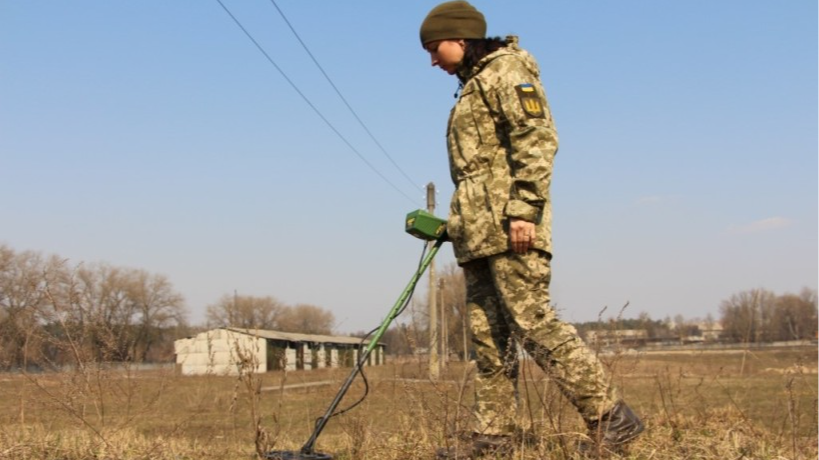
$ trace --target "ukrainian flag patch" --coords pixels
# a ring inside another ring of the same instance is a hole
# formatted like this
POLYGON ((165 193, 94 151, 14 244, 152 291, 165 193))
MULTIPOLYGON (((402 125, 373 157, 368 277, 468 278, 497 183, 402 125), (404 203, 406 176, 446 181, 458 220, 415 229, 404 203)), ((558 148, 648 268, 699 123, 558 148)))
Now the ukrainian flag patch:
POLYGON ((542 101, 534 85, 528 83, 515 86, 515 89, 519 97, 522 109, 527 116, 531 118, 541 118, 545 117, 545 112, 542 101))

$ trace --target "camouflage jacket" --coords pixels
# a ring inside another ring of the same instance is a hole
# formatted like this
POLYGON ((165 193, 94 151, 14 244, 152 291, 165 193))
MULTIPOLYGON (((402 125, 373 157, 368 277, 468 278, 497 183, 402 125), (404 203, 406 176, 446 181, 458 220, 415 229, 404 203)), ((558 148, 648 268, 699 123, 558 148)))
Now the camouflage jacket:
POLYGON ((464 83, 460 96, 451 112, 447 132, 448 151, 451 177, 456 187, 450 203, 448 230, 459 264, 511 250, 508 232, 510 217, 517 217, 537 224, 534 248, 551 253, 551 208, 549 190, 554 156, 558 149, 558 138, 539 75, 538 66, 532 55, 517 46, 517 37, 509 36, 507 46, 487 55, 473 69, 461 69, 459 76, 464 83))

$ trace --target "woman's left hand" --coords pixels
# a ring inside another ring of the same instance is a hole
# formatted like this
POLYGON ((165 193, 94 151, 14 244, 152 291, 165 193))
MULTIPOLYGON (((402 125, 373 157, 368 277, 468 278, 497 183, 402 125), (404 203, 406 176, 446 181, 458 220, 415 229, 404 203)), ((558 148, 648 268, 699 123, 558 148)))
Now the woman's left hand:
POLYGON ((509 233, 510 237, 510 241, 513 251, 520 254, 524 253, 533 247, 535 239, 535 233, 536 227, 534 223, 518 218, 510 218, 509 233))

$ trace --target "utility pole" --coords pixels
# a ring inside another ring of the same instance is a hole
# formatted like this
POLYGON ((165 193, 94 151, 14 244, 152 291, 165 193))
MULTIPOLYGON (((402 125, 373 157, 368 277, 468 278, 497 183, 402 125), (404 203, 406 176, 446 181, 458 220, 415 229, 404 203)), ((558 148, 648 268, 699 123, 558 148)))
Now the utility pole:
POLYGON ((439 281, 440 305, 439 309, 441 313, 441 354, 442 352, 441 360, 442 368, 446 369, 448 367, 449 355, 449 349, 448 316, 449 310, 446 303, 444 286, 445 282, 445 278, 441 278, 439 281))
POLYGON ((238 294, 236 289, 234 289, 233 304, 233 310, 229 316, 231 324, 228 324, 228 326, 234 326, 236 321, 232 321, 237 318, 238 318, 238 294))
MULTIPOLYGON (((429 372, 431 380, 438 380, 440 376, 440 365, 438 353, 439 342, 438 337, 438 329, 437 325, 438 319, 436 303, 436 284, 434 260, 429 265, 428 303, 429 305, 429 372)), ((430 182, 427 186, 427 210, 430 214, 434 214, 435 206, 435 188, 434 183, 430 182)), ((428 244, 429 250, 435 244, 431 240, 428 244)))

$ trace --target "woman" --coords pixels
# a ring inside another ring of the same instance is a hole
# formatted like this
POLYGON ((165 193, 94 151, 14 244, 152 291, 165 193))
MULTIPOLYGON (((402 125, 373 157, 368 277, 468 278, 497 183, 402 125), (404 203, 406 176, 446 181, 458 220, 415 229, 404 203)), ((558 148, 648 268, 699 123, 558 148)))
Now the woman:
POLYGON ((584 344, 573 327, 561 321, 549 304, 551 245, 551 203, 549 193, 553 161, 558 148, 558 139, 534 58, 518 46, 517 37, 487 38, 484 16, 465 0, 442 3, 431 10, 420 27, 421 46, 430 54, 431 64, 458 78, 460 94, 449 118, 447 142, 451 176, 456 188, 451 200, 448 227, 457 260, 465 272, 472 341, 477 357, 475 424, 467 445, 439 450, 439 458, 462 458, 510 448, 516 429, 518 345, 557 381, 559 388, 584 418, 596 445, 612 449, 635 438, 644 429, 641 422, 619 397, 595 355, 584 344))

